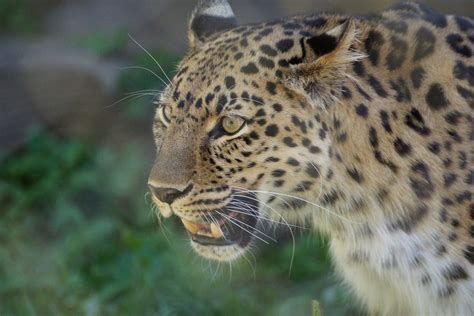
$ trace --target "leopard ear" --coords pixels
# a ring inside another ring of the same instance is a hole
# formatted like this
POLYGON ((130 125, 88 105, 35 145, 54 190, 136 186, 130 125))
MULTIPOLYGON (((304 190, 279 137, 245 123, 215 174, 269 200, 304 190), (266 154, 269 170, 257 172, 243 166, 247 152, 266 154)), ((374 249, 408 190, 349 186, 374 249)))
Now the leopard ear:
POLYGON ((196 47, 205 42, 206 38, 217 32, 223 31, 237 26, 237 21, 232 9, 228 2, 225 0, 199 0, 190 20, 189 24, 188 33, 189 45, 191 48, 196 47))
POLYGON ((357 40, 357 30, 353 21, 349 19, 337 26, 323 33, 307 38, 302 38, 300 42, 303 53, 303 58, 295 58, 289 61, 289 66, 284 72, 284 77, 291 88, 305 95, 309 101, 314 107, 318 106, 326 107, 336 102, 342 91, 342 85, 348 76, 347 68, 354 62, 363 58, 365 56, 359 53, 353 48, 354 44, 357 40))

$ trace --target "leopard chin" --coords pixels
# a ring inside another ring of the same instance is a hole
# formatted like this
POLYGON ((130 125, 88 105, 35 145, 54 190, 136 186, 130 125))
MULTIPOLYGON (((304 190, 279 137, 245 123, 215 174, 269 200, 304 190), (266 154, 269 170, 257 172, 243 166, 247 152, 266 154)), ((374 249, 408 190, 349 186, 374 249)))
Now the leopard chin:
POLYGON ((247 245, 243 247, 237 244, 228 245, 224 246, 218 246, 204 245, 197 242, 191 240, 191 245, 194 251, 199 255, 207 259, 216 261, 225 262, 230 262, 234 261, 243 255, 248 247, 247 245))

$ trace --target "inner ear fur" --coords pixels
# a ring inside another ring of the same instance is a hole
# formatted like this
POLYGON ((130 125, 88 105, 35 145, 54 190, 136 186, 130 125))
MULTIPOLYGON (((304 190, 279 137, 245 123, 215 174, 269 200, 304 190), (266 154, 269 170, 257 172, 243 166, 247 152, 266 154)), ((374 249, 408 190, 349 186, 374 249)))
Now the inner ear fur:
POLYGON ((302 39, 301 43, 303 51, 303 57, 299 63, 293 64, 290 63, 290 67, 284 71, 284 77, 288 85, 296 91, 305 95, 309 101, 314 107, 319 106, 327 107, 337 101, 340 93, 342 84, 347 77, 347 68, 354 62, 363 58, 365 56, 355 51, 353 44, 357 41, 357 30, 353 20, 348 19, 343 23, 321 34, 316 35, 312 37, 302 39))

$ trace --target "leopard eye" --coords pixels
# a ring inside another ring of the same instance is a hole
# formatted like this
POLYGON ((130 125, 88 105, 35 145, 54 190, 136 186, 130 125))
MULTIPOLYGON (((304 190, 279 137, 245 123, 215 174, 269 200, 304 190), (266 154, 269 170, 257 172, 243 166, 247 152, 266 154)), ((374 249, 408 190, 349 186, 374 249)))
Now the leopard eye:
POLYGON ((172 110, 171 106, 167 105, 162 105, 159 109, 159 116, 163 124, 167 125, 170 123, 171 113, 172 115, 172 110))
POLYGON ((221 124, 223 129, 227 134, 231 135, 235 134, 241 130, 244 126, 246 122, 242 117, 233 115, 231 116, 226 116, 222 119, 221 124))

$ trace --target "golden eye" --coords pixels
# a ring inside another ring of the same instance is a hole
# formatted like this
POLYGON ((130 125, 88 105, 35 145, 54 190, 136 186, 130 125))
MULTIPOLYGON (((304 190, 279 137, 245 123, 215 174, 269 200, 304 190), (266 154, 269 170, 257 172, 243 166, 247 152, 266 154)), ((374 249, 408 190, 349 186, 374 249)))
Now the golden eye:
POLYGON ((165 125, 168 125, 170 123, 171 113, 172 115, 172 110, 171 106, 167 105, 163 105, 160 109, 160 117, 162 121, 165 125))
POLYGON ((241 128, 245 125, 245 121, 242 117, 236 116, 226 116, 222 119, 221 123, 223 130, 227 133, 231 135, 236 133, 241 130, 241 128))

